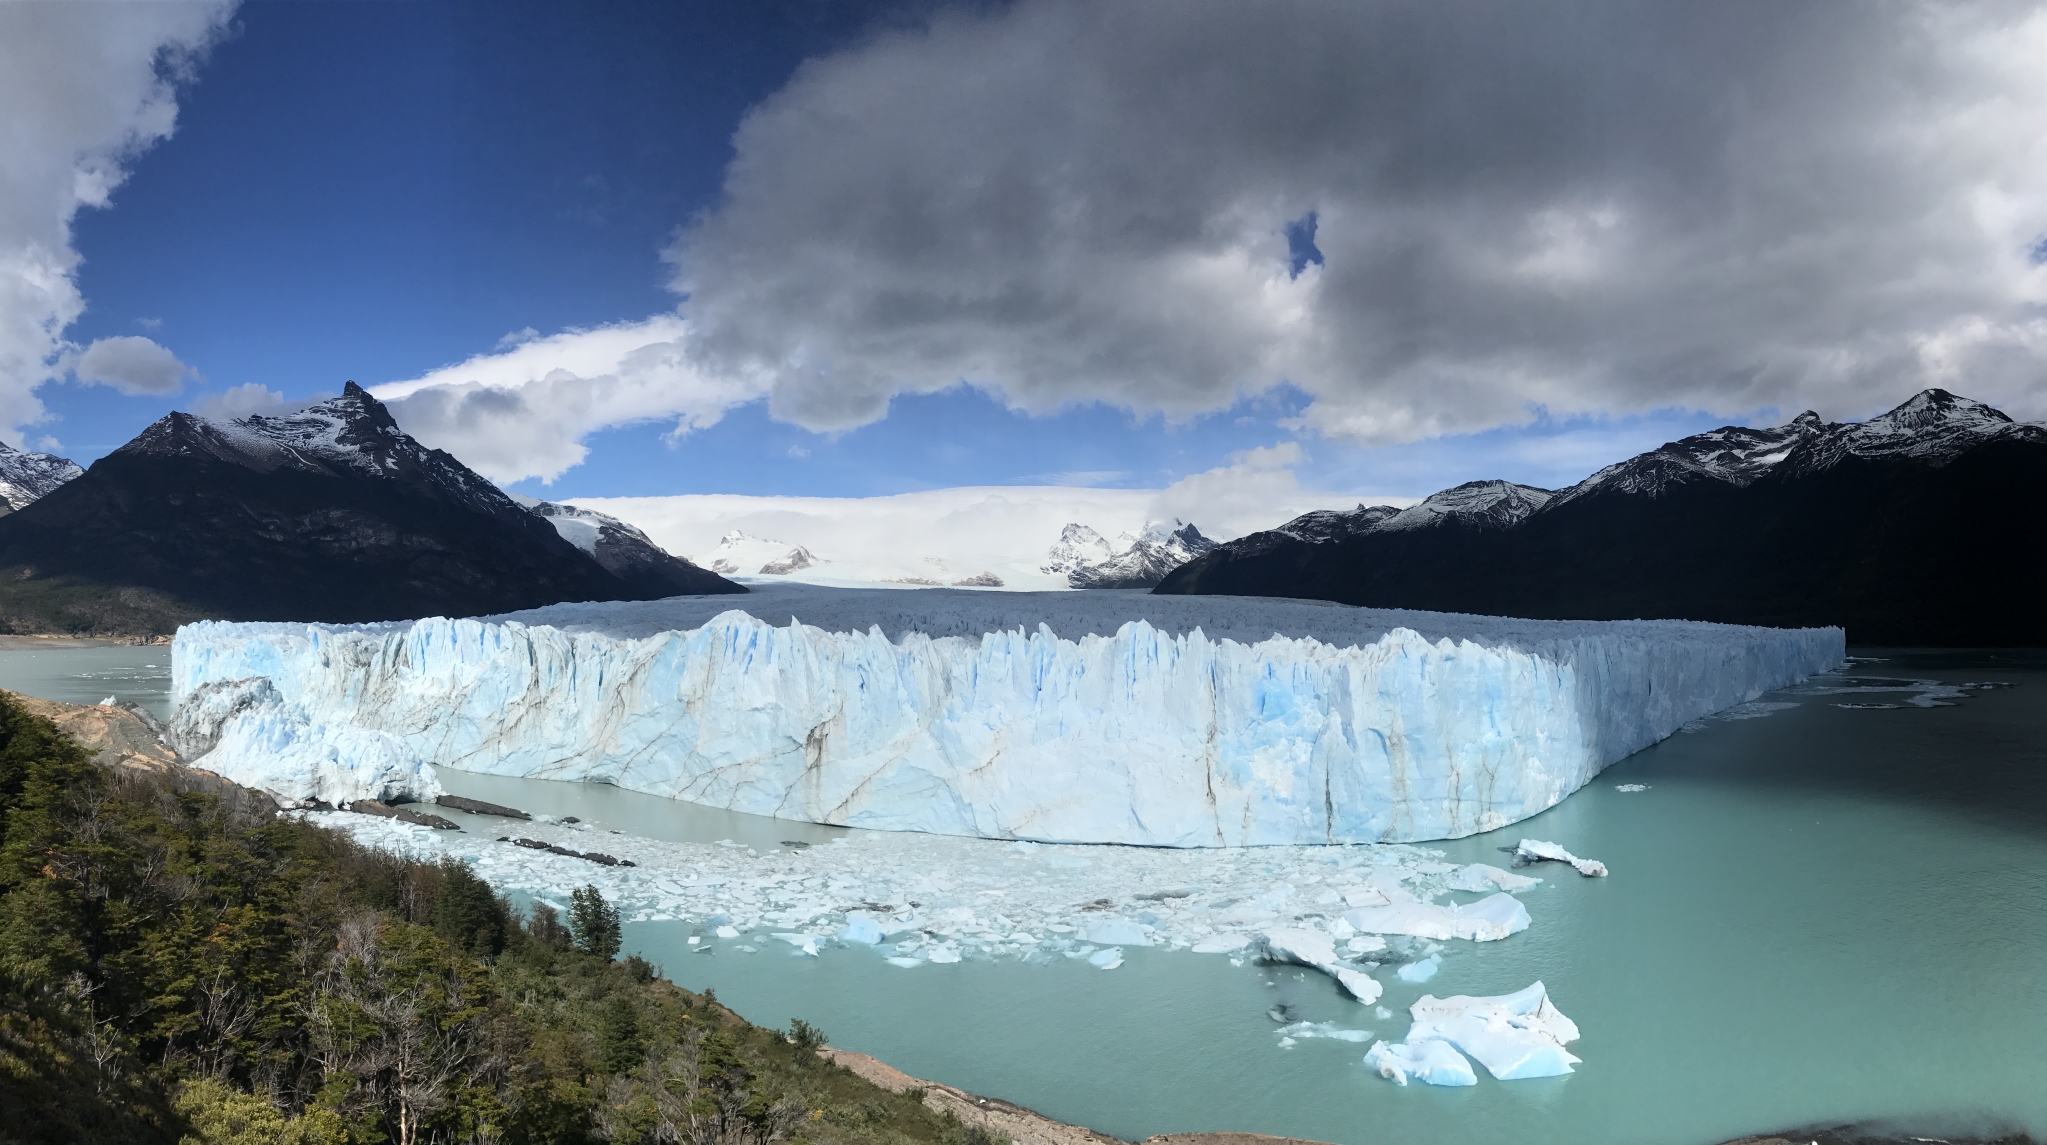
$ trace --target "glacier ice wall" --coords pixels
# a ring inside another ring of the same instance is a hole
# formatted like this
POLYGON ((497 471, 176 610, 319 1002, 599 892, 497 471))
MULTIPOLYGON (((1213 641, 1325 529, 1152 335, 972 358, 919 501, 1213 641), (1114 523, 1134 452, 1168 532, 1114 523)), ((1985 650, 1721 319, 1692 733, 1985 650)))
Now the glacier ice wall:
MULTIPOLYGON (((1840 630, 1777 630, 1671 622, 1557 624, 1424 615, 1436 639, 1366 610, 1238 601, 1239 612, 1307 617, 1269 625, 1239 617, 1216 627, 1305 634, 1217 640, 1179 616, 1169 632, 1141 617, 1162 598, 1115 594, 1058 608, 1107 610, 1063 636, 1044 624, 944 636, 849 623, 845 593, 769 596, 837 629, 722 611, 685 628, 655 629, 648 615, 675 617, 676 601, 526 614, 526 620, 431 620, 376 626, 205 622, 180 629, 173 649, 174 741, 215 771, 293 799, 428 796, 437 790, 432 764, 490 773, 599 782, 749 813, 859 827, 1050 841, 1192 846, 1399 841, 1457 837, 1503 826, 1552 806, 1613 762, 1708 714, 1841 663, 1840 630)), ((973 631, 972 600, 947 609, 930 628, 973 631)), ((982 609, 1008 617, 1029 604, 992 598, 982 609)), ((911 608, 926 594, 878 593, 911 608)))

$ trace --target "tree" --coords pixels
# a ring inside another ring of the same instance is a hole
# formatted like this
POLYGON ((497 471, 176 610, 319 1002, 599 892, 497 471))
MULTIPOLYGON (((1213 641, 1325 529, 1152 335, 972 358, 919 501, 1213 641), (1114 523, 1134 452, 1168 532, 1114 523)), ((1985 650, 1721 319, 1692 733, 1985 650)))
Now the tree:
POLYGON ((622 938, 619 912, 610 905, 594 885, 587 885, 571 894, 570 923, 574 932, 576 947, 583 952, 608 960, 615 958, 620 948, 622 938))

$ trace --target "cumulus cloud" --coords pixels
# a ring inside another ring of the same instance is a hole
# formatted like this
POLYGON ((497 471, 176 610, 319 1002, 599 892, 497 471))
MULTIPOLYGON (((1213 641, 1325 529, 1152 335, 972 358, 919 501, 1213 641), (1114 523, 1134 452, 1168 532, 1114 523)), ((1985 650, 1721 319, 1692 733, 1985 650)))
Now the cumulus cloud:
POLYGON ((1185 477, 1152 495, 1145 514, 1151 522, 1192 521, 1207 535, 1226 540, 1275 526, 1311 508, 1349 508, 1364 501, 1403 507, 1417 499, 1399 496, 1342 496, 1308 491, 1301 486, 1294 468, 1307 460, 1299 442, 1288 441, 1231 454, 1229 464, 1185 477))
POLYGON ((96 340, 83 350, 66 356, 65 365, 79 382, 109 386, 127 394, 169 394, 180 389, 186 377, 198 375, 167 349, 148 338, 137 336, 116 336, 96 340))
POLYGON ((526 329, 501 340, 499 349, 409 380, 372 387, 407 431, 433 447, 445 449, 494 481, 507 482, 534 476, 549 482, 587 455, 581 439, 598 428, 672 418, 677 434, 714 425, 728 408, 759 398, 763 384, 743 374, 710 374, 691 361, 686 351, 691 325, 676 315, 658 315, 643 321, 572 330, 543 338, 526 329))
POLYGON ((692 330, 671 370, 698 393, 707 378, 745 378, 778 417, 824 431, 878 419, 891 395, 971 382, 1033 412, 1091 399, 1184 417, 1287 381, 1313 397, 1298 426, 1360 443, 1385 443, 1521 422, 1539 405, 1556 414, 1684 407, 1732 414, 1770 407, 1861 417, 1927 384, 1946 385, 2034 416, 2047 413, 2047 67, 2047 14, 2038 3, 1791 5, 1762 0, 1709 4, 1446 5, 1422 0, 1309 0, 1278 7, 1209 0, 1026 0, 957 10, 809 64, 741 123, 722 203, 684 229, 670 253, 692 330), (1319 263, 1295 249, 1310 225, 1319 263))
MULTIPOLYGON (((77 351, 63 340, 64 331, 85 309, 74 277, 81 258, 71 245, 71 222, 80 207, 106 207, 135 155, 173 133, 177 85, 190 77, 199 54, 216 38, 233 4, 224 0, 139 4, 0 4, 0 107, 6 107, 5 145, 0 147, 0 425, 16 427, 38 420, 44 411, 33 390, 56 374, 77 351)), ((82 354, 98 352, 112 367, 142 367, 142 373, 109 374, 109 383, 162 393, 162 363, 144 364, 138 347, 97 343, 82 354)))

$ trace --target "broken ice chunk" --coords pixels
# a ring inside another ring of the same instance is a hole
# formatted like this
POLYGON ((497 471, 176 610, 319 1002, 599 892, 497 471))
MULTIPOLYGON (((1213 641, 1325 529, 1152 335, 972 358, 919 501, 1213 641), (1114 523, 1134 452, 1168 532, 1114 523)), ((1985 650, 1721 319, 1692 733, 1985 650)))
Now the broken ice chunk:
POLYGON ((1258 942, 1258 953, 1268 961, 1308 966, 1334 977, 1342 987, 1361 1003, 1370 1004, 1380 998, 1383 986, 1364 972, 1341 966, 1330 937, 1320 932, 1301 928, 1280 928, 1263 933, 1258 942))
POLYGON ((1514 855, 1517 865, 1542 861, 1557 861, 1569 864, 1584 877, 1605 877, 1608 873, 1607 867, 1599 861, 1579 858, 1555 843, 1537 840, 1521 839, 1515 850, 1514 855))
POLYGON ((1632 783, 1616 785, 1616 790, 1623 793, 1636 793, 1648 790, 1650 785, 1632 783))
POLYGON ((1395 972, 1402 981, 1418 984, 1426 982, 1433 978, 1441 965, 1440 954, 1431 954, 1426 958, 1402 966, 1395 972))
POLYGON ((1527 928, 1531 919, 1524 905, 1503 891, 1471 904, 1447 906, 1423 903, 1395 903, 1387 906, 1358 908, 1345 913, 1342 918, 1360 931, 1382 934, 1401 934, 1434 939, 1462 938, 1479 942, 1502 939, 1527 928))
POLYGON ((1305 1021, 1299 1021, 1278 1029, 1275 1033, 1288 1038, 1319 1038, 1362 1043, 1372 1040, 1372 1031, 1339 1027, 1332 1023, 1313 1023, 1305 1021))
POLYGON ((1513 873, 1491 865, 1473 863, 1460 868, 1446 882, 1449 889, 1458 891, 1481 892, 1491 889, 1510 892, 1528 889, 1541 883, 1541 879, 1513 873))
POLYGON ((1102 945, 1137 946, 1151 946, 1151 941, 1145 929, 1136 924, 1120 920, 1111 919, 1089 925, 1084 936, 1086 941, 1102 945))
POLYGON ((1087 956, 1087 961, 1092 965, 1104 970, 1112 970, 1119 967, 1123 962, 1122 950, 1111 947, 1099 950, 1087 956))
POLYGON ((886 959, 889 964, 903 968, 913 968, 923 964, 923 960, 915 958, 902 956, 893 956, 886 959))
POLYGON ((1192 947, 1193 953, 1230 953, 1241 949, 1251 942, 1251 935, 1239 933, 1225 933, 1212 935, 1199 940, 1192 947))
POLYGON ((1483 1064, 1497 1079, 1506 1080, 1552 1076, 1573 1072, 1572 1065, 1581 1061, 1563 1047, 1579 1037, 1579 1029, 1550 1002, 1541 981, 1513 994, 1489 997, 1456 996, 1440 999, 1425 995, 1410 1008, 1414 1023, 1407 1036, 1410 1045, 1420 1039, 1435 1038, 1448 1041, 1483 1064))
POLYGON ((928 953, 928 961, 937 964, 943 964, 958 963, 962 959, 957 949, 948 945, 942 945, 930 949, 928 953))
POLYGON ((1364 1057, 1365 1064, 1404 1087, 1410 1077, 1430 1085, 1443 1086, 1468 1086, 1476 1084, 1476 1076, 1469 1063, 1454 1047, 1440 1040, 1430 1039, 1403 1044, 1375 1043, 1364 1057))
POLYGON ((724 939, 738 938, 740 934, 738 929, 730 925, 721 925, 716 928, 715 933, 717 937, 724 939))
POLYGON ((1385 939, 1377 935, 1369 935, 1349 938, 1345 944, 1347 950, 1354 955, 1376 952, 1385 950, 1387 946, 1385 939))
POLYGON ((875 945, 881 942, 884 936, 880 925, 867 917, 849 916, 847 923, 836 935, 840 941, 870 945, 875 945))

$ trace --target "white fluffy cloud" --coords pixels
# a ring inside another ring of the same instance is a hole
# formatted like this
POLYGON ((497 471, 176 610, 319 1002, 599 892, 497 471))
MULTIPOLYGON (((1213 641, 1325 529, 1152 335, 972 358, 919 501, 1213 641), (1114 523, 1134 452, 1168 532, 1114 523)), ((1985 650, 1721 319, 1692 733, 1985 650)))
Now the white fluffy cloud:
POLYGON ((1176 415, 1214 409, 1285 380, 1313 396, 1302 424, 1356 442, 1390 442, 1519 422, 1537 402, 1556 414, 1680 407, 1735 413, 1771 406, 1858 417, 1936 383, 2036 416, 2047 410, 2047 15, 2038 3, 1726 4, 1474 5, 1313 0, 1276 7, 1217 0, 1026 0, 959 10, 809 64, 740 126, 722 204, 684 230, 671 254, 694 330, 687 354, 705 377, 746 377, 766 386, 775 415, 820 430, 877 419, 892 394, 976 382, 1033 411, 1087 399, 1176 415), (1322 262, 1291 275, 1286 226, 1313 213, 1322 262))
MULTIPOLYGON (((70 222, 81 207, 105 207, 133 157, 171 134, 176 120, 176 84, 189 77, 195 59, 215 38, 233 4, 227 0, 144 4, 0 3, 0 171, 0 426, 17 427, 36 421, 44 411, 33 390, 61 369, 75 349, 63 342, 64 331, 85 309, 74 278, 80 257, 71 245, 70 222)), ((134 392, 163 392, 168 352, 153 360, 140 339, 108 339, 82 352, 110 371, 103 380, 134 392)))
POLYGON ((711 375, 693 363, 685 351, 691 325, 676 315, 658 315, 648 319, 538 337, 529 329, 500 342, 499 350, 404 381, 373 387, 407 431, 433 447, 445 449, 491 479, 506 482, 534 476, 550 481, 586 456, 581 438, 601 428, 637 422, 674 419, 678 433, 715 424, 727 409, 762 396, 764 385, 742 374, 711 375))
POLYGON ((148 338, 137 336, 116 336, 96 340, 83 350, 65 358, 66 366, 79 382, 109 386, 127 394, 170 394, 180 389, 185 379, 196 374, 167 349, 148 338))

